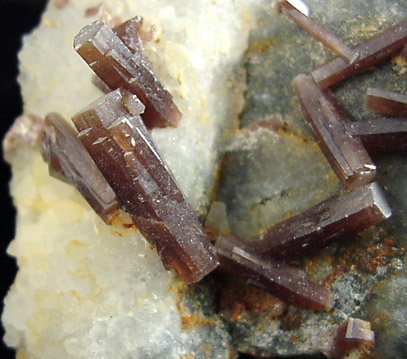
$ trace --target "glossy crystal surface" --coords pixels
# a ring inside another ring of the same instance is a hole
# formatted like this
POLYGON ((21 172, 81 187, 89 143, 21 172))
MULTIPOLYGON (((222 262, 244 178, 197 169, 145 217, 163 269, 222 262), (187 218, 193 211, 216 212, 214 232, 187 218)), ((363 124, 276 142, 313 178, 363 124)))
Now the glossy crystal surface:
POLYGON ((331 308, 333 296, 330 291, 315 283, 307 280, 304 272, 296 268, 270 260, 265 260, 253 252, 248 250, 247 245, 230 236, 228 237, 219 237, 215 245, 216 250, 219 257, 220 265, 220 270, 242 278, 249 284, 259 287, 267 291, 283 300, 300 307, 312 310, 326 311, 331 308))
POLYGON ((407 150, 407 119, 403 118, 388 118, 384 119, 378 118, 373 118, 369 119, 365 119, 357 122, 350 122, 347 127, 349 132, 354 136, 358 137, 362 140, 363 144, 368 151, 373 153, 395 151, 402 151, 407 150))
POLYGON ((334 196, 305 211, 282 222, 272 227, 257 239, 253 243, 255 250, 260 253, 276 258, 295 259, 300 258, 304 255, 324 248, 333 242, 348 238, 365 229, 386 219, 391 215, 391 210, 378 183, 373 183, 366 186, 358 188, 341 196, 334 196))
MULTIPOLYGON (((116 35, 114 31, 105 24, 99 21, 96 21, 84 27, 74 39, 74 47, 77 52, 88 64, 91 68, 111 89, 124 88, 137 95, 146 107, 142 117, 148 127, 159 127, 176 126, 181 118, 181 114, 174 103, 171 95, 161 84, 144 64, 139 55, 135 56, 126 44, 116 35)), ((118 32, 122 33, 120 26, 118 32)))
POLYGON ((318 144, 337 175, 346 188, 351 189, 368 183, 372 181, 376 174, 376 167, 369 156, 360 139, 352 136, 346 129, 346 125, 348 122, 343 110, 339 105, 330 91, 320 89, 310 77, 303 75, 298 75, 293 82, 301 108, 304 117, 312 129, 315 138, 318 144))
POLYGON ((281 1, 278 5, 281 12, 291 19, 311 36, 349 63, 355 61, 358 55, 326 28, 301 12, 295 7, 287 1, 281 1))
POLYGON ((407 117, 407 96, 403 94, 385 90, 374 88, 367 88, 367 95, 365 105, 366 109, 396 117, 407 117))
POLYGON ((73 117, 73 121, 78 130, 80 139, 117 195, 122 206, 131 216, 135 225, 151 244, 155 246, 165 267, 175 269, 182 279, 189 283, 198 281, 216 267, 218 263, 215 252, 208 240, 200 223, 181 192, 152 139, 140 116, 144 108, 135 96, 124 90, 119 89, 107 94, 73 117))
POLYGON ((358 54, 358 58, 354 62, 349 63, 339 56, 312 71, 312 75, 317 84, 324 88, 328 87, 357 73, 367 70, 376 64, 384 60, 399 50, 405 45, 407 38, 407 21, 403 21, 398 24, 391 27, 374 37, 367 40, 354 48, 352 49, 358 54))
POLYGON ((109 223, 118 212, 119 207, 117 197, 82 144, 79 140, 75 131, 61 116, 55 113, 49 113, 45 119, 45 125, 41 145, 41 153, 43 158, 49 165, 49 173, 54 177, 68 183, 74 185, 95 211, 106 223, 109 223))

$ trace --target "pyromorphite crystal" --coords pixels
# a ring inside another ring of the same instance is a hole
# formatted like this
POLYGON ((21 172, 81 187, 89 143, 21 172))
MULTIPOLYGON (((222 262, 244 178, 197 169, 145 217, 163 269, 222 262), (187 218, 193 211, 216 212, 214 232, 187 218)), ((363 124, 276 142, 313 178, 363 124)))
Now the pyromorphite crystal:
POLYGON ((281 1, 278 5, 280 10, 291 19, 299 26, 309 34, 347 62, 350 63, 357 59, 357 53, 351 49, 326 28, 301 12, 295 7, 287 1, 281 1))
POLYGON ((363 144, 368 151, 373 153, 378 152, 383 152, 407 150, 407 119, 403 118, 388 118, 384 119, 380 118, 371 118, 349 123, 347 127, 348 131, 353 135, 358 137, 362 140, 363 144))
POLYGON ((45 124, 41 147, 41 152, 44 159, 49 165, 49 171, 52 176, 74 185, 97 213, 108 224, 118 211, 118 201, 115 194, 82 144, 79 140, 75 131, 61 116, 55 113, 49 113, 45 119, 45 124))
POLYGON ((186 283, 196 282, 214 269, 218 264, 215 252, 207 238, 200 223, 179 189, 170 171, 159 154, 158 150, 140 117, 144 107, 138 100, 136 96, 125 90, 119 89, 104 96, 76 115, 72 119, 80 134, 80 139, 117 195, 121 204, 131 216, 138 229, 156 248, 166 269, 173 268, 186 283))
POLYGON ((347 132, 346 125, 348 122, 343 110, 336 101, 333 95, 328 89, 322 90, 316 85, 312 78, 304 75, 298 75, 293 82, 301 108, 303 115, 312 129, 315 138, 321 149, 337 175, 346 188, 351 189, 368 183, 372 181, 376 174, 376 167, 372 161, 360 140, 347 132))
POLYGON ((319 86, 325 88, 334 84, 357 73, 367 70, 376 64, 384 60, 399 50, 405 45, 407 38, 407 20, 391 27, 374 37, 362 43, 353 49, 358 55, 358 59, 350 64, 340 57, 334 59, 319 67, 312 72, 312 76, 319 86))
POLYGON ((351 236, 365 229, 386 219, 392 214, 382 191, 376 182, 340 196, 334 196, 325 201, 298 215, 292 217, 272 227, 257 239, 253 244, 256 251, 277 258, 284 258, 288 259, 299 258, 305 254, 321 249, 334 242, 351 236))
POLYGON ((397 117, 407 117, 407 96, 403 94, 374 88, 367 88, 367 95, 365 105, 367 109, 389 115, 397 117))
POLYGON ((215 245, 216 250, 220 261, 220 270, 227 272, 244 279, 250 284, 259 287, 284 300, 290 303, 303 308, 314 310, 326 311, 331 308, 333 296, 330 291, 306 279, 305 273, 298 269, 276 261, 270 260, 265 260, 249 249, 247 245, 230 235, 229 237, 219 237, 215 245))
POLYGON ((116 35, 114 31, 105 24, 97 20, 96 22, 84 27, 74 39, 74 48, 93 70, 111 89, 124 88, 136 94, 146 106, 145 112, 142 117, 148 127, 156 127, 177 126, 182 115, 174 103, 171 94, 163 88, 161 84, 149 70, 139 56, 135 56, 121 39, 116 35))

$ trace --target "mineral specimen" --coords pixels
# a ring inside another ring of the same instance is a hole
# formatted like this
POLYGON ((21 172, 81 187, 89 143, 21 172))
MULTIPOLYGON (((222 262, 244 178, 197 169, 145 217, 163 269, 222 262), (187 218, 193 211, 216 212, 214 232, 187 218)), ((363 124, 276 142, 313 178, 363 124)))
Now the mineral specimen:
POLYGON ((407 96, 403 94, 393 92, 374 88, 367 88, 367 95, 365 105, 367 109, 381 113, 397 117, 407 117, 407 96))
POLYGON ((317 84, 324 88, 328 87, 354 74, 367 70, 372 66, 384 60, 401 49, 406 42, 407 38, 407 21, 403 21, 398 24, 391 27, 374 37, 362 43, 353 49, 358 55, 358 59, 351 63, 349 63, 339 56, 312 71, 312 75, 317 84))
POLYGON ((214 269, 218 263, 215 253, 207 238, 201 225, 181 192, 141 119, 140 114, 144 111, 144 107, 135 96, 126 90, 118 89, 104 96, 76 115, 72 119, 79 132, 80 139, 117 195, 121 204, 131 216, 134 223, 147 240, 155 246, 166 268, 173 268, 186 283, 196 282, 214 269))
POLYGON ((298 269, 272 260, 265 260, 249 250, 246 245, 230 235, 229 237, 219 237, 215 245, 216 250, 220 261, 220 269, 226 272, 245 279, 250 284, 257 286, 290 303, 300 307, 312 310, 326 311, 331 308, 333 296, 330 291, 306 279, 305 273, 298 269))
POLYGON ((333 34, 324 27, 305 15, 295 7, 287 1, 283 0, 278 5, 280 10, 309 34, 347 62, 351 63, 356 60, 358 54, 351 49, 333 34))
MULTIPOLYGON (((145 66, 141 56, 135 56, 121 39, 116 35, 114 31, 105 24, 97 20, 96 22, 84 27, 74 39, 74 47, 79 54, 89 65, 92 69, 111 89, 124 88, 136 94, 146 106, 143 119, 148 127, 156 127, 177 126, 182 115, 174 103, 171 95, 145 66)), ((118 32, 122 31, 120 26, 118 32)))
POLYGON ((373 153, 395 151, 403 151, 407 149, 407 122, 405 118, 388 118, 384 119, 376 118, 369 118, 371 119, 366 119, 355 122, 349 122, 347 126, 349 133, 360 138, 363 144, 368 151, 373 153))
POLYGON ((350 237, 361 231, 390 217, 391 211, 382 191, 376 182, 363 187, 359 187, 353 191, 340 196, 334 196, 304 212, 288 219, 272 227, 252 243, 257 252, 271 256, 275 258, 296 259, 300 258, 305 254, 311 253, 324 248, 335 241, 350 237))
POLYGON ((49 165, 49 172, 54 177, 74 185, 95 211, 106 223, 109 223, 117 213, 119 208, 117 197, 78 138, 76 131, 59 115, 55 113, 49 113, 45 119, 45 125, 41 145, 41 153, 44 159, 49 165))
POLYGON ((370 158, 361 141, 347 132, 346 125, 348 122, 343 110, 336 101, 333 95, 328 89, 322 90, 316 85, 312 78, 304 75, 298 75, 293 82, 300 104, 304 117, 312 129, 317 142, 337 175, 346 188, 351 189, 368 183, 372 181, 376 174, 376 167, 370 158))
POLYGON ((334 347, 331 354, 334 358, 341 358, 350 352, 353 348, 362 346, 363 345, 368 347, 374 345, 374 333, 371 329, 371 323, 355 318, 350 318, 343 323, 343 324, 339 326, 335 340, 334 347))

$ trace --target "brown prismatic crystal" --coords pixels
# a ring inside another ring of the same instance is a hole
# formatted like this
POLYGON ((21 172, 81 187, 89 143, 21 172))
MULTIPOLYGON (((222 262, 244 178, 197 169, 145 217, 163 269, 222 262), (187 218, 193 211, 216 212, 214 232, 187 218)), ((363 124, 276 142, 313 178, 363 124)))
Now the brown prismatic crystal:
POLYGON ((349 63, 355 61, 358 56, 356 52, 351 49, 327 29, 313 20, 309 17, 305 15, 297 9, 292 5, 286 1, 281 1, 278 5, 280 10, 287 16, 291 19, 299 26, 314 38, 349 63))
POLYGON ((148 127, 158 127, 177 126, 181 118, 181 114, 173 101, 171 94, 163 88, 161 84, 154 76, 138 57, 133 54, 122 40, 116 35, 112 29, 100 21, 96 21, 84 27, 74 39, 74 48, 79 54, 89 65, 92 69, 111 89, 124 88, 137 95, 146 107, 142 117, 148 127))
POLYGON ((254 249, 259 253, 276 258, 297 259, 304 255, 324 248, 335 241, 350 237, 363 230, 386 219, 391 215, 391 211, 382 191, 377 183, 373 183, 366 186, 358 188, 341 196, 334 196, 305 211, 282 222, 272 227, 253 242, 254 249))
POLYGON ((283 300, 300 307, 312 310, 327 311, 331 308, 333 295, 330 291, 317 284, 306 279, 304 272, 296 268, 270 260, 265 260, 261 258, 256 254, 247 250, 247 245, 243 244, 238 240, 232 237, 219 237, 215 245, 216 250, 220 261, 220 270, 245 279, 247 283, 261 288, 267 291, 283 300))
POLYGON ((347 127, 349 132, 354 136, 356 136, 360 138, 367 151, 374 153, 393 151, 402 151, 407 150, 407 119, 403 118, 391 118, 383 119, 376 118, 372 119, 368 119, 355 122, 350 122, 347 127))
POLYGON ((75 131, 61 116, 55 113, 51 113, 46 116, 44 129, 41 146, 41 153, 44 159, 49 165, 49 171, 52 176, 65 182, 73 184, 96 212, 106 223, 109 223, 118 212, 119 207, 117 197, 82 144, 79 140, 75 131))
POLYGON ((140 63, 150 71, 152 71, 152 65, 149 59, 142 52, 143 47, 142 44, 142 39, 140 35, 141 30, 143 26, 143 18, 138 16, 137 16, 113 28, 113 30, 115 33, 123 42, 133 54, 135 58, 134 60, 136 63, 140 63))
POLYGON ((346 188, 351 189, 368 183, 372 181, 376 174, 376 167, 369 156, 360 139, 352 136, 346 129, 346 125, 348 121, 344 114, 343 110, 336 101, 329 89, 321 90, 310 77, 303 75, 298 75, 293 82, 299 101, 303 115, 311 127, 316 140, 324 154, 339 178, 346 188))
POLYGON ((360 319, 354 318, 350 318, 343 323, 343 324, 339 326, 336 337, 335 336, 334 348, 330 354, 335 358, 341 358, 348 354, 351 350, 363 346, 369 347, 373 345, 375 341, 374 337, 374 333, 371 329, 370 322, 364 321, 360 319))
POLYGON ((80 139, 117 195, 122 206, 131 216, 134 223, 147 240, 155 246, 165 267, 174 269, 186 283, 196 282, 214 269, 218 264, 216 253, 205 235, 203 228, 178 187, 170 171, 165 164, 140 116, 144 107, 138 100, 136 96, 123 89, 118 89, 104 96, 76 115, 72 119, 80 134, 80 139))
POLYGON ((367 96, 365 104, 366 109, 389 115, 397 117, 407 117, 407 96, 403 94, 374 88, 368 88, 367 92, 367 96))
POLYGON ((357 73, 367 70, 372 66, 384 60, 402 48, 405 44, 407 40, 407 20, 387 29, 378 35, 364 42, 352 50, 358 54, 358 58, 350 64, 341 57, 337 57, 314 70, 312 73, 313 78, 320 87, 325 88, 334 84, 357 73))

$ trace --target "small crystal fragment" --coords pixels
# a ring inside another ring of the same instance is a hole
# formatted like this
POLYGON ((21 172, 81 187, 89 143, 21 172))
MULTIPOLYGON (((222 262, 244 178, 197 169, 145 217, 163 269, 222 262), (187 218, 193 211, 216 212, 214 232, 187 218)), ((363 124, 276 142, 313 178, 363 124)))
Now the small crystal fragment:
POLYGON ((403 94, 374 88, 367 88, 367 96, 365 104, 366 109, 393 116, 398 117, 407 117, 407 96, 403 94))
POLYGON ((25 146, 34 147, 39 143, 41 135, 43 130, 44 124, 41 118, 35 115, 31 114, 23 114, 15 119, 12 125, 6 134, 4 138, 2 143, 3 153, 11 152, 15 150, 21 146, 25 146))
POLYGON ((358 188, 341 196, 334 196, 305 211, 282 222, 272 227, 253 242, 253 247, 258 253, 276 258, 295 259, 300 258, 304 255, 324 248, 335 241, 350 237, 363 230, 386 219, 391 215, 391 210, 378 183, 373 183, 366 186, 358 188))
POLYGON ((333 295, 330 291, 317 284, 306 279, 304 272, 296 268, 270 260, 264 260, 253 252, 248 250, 248 246, 235 238, 230 237, 219 237, 215 245, 216 250, 220 261, 220 270, 240 277, 246 280, 250 284, 261 288, 269 292, 277 297, 297 306, 312 310, 327 311, 331 308, 333 295))
POLYGON ((354 136, 359 137, 368 152, 376 153, 394 151, 402 151, 407 150, 407 119, 403 118, 390 118, 384 119, 375 118, 358 121, 359 122, 350 122, 347 127, 349 132, 354 136))
POLYGON ((321 90, 310 77, 303 75, 298 75, 293 82, 303 114, 313 131, 315 138, 321 149, 337 175, 346 188, 351 189, 368 183, 372 181, 376 174, 376 168, 360 140, 347 132, 346 125, 348 122, 343 110, 336 101, 329 89, 321 90))
POLYGON ((352 349, 363 346, 372 346, 374 343, 374 333, 371 329, 370 322, 364 321, 360 319, 354 318, 350 318, 343 323, 343 324, 339 326, 335 340, 334 347, 333 351, 329 354, 336 358, 341 358, 348 354, 352 349))
POLYGON ((144 107, 136 96, 123 89, 118 89, 104 96, 76 115, 72 119, 79 132, 79 137, 110 185, 117 195, 121 204, 131 216, 134 223, 147 240, 155 246, 166 269, 173 268, 185 282, 190 283, 198 281, 218 265, 216 254, 205 234, 203 228, 178 187, 170 171, 159 154, 151 136, 140 117, 144 107))
POLYGON ((135 58, 135 63, 140 63, 150 71, 152 72, 152 65, 149 59, 142 52, 143 47, 142 44, 142 39, 140 35, 143 25, 143 18, 138 16, 137 16, 113 28, 113 30, 115 33, 123 42, 133 54, 135 58))
POLYGON ((281 1, 279 4, 280 11, 290 18, 305 31, 314 38, 349 63, 355 61, 358 56, 356 52, 351 49, 327 29, 313 20, 309 17, 305 15, 298 9, 287 1, 281 1))
POLYGON ((314 70, 312 73, 313 78, 320 87, 325 88, 330 86, 357 73, 364 71, 387 58, 402 48, 405 44, 407 40, 407 21, 404 21, 392 27, 391 27, 374 37, 362 43, 352 50, 358 54, 358 58, 350 64, 340 57, 337 57, 314 70))
POLYGON ((107 24, 97 21, 84 27, 74 39, 74 46, 79 55, 87 62, 92 69, 111 89, 124 88, 137 95, 146 107, 145 111, 142 117, 148 127, 158 127, 177 126, 182 115, 174 103, 171 95, 145 66, 129 49, 107 24))
POLYGON ((52 176, 65 182, 73 184, 96 212, 106 223, 110 223, 112 219, 118 212, 119 207, 117 197, 78 138, 76 133, 72 127, 59 115, 55 113, 49 113, 45 119, 45 124, 41 147, 41 153, 44 159, 49 165, 49 171, 52 176))

